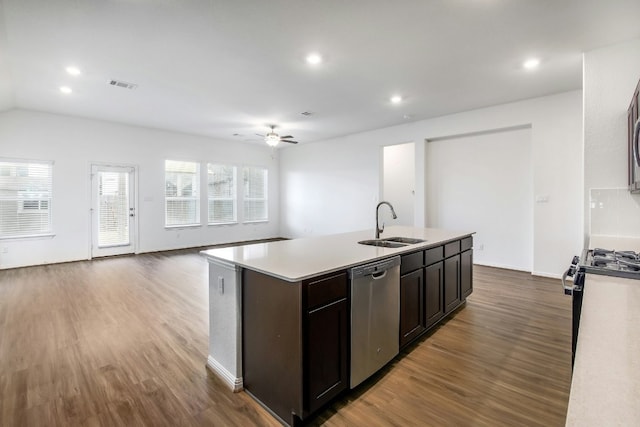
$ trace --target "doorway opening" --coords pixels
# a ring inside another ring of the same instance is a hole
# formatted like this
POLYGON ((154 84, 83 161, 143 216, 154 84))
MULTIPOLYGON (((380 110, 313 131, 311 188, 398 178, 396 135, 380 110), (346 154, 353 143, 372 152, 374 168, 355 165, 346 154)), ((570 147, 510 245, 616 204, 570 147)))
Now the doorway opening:
POLYGON ((412 142, 383 147, 382 158, 382 185, 381 192, 382 200, 386 200, 393 205, 398 217, 397 219, 393 220, 389 216, 388 223, 398 225, 414 226, 415 184, 415 144, 412 142))

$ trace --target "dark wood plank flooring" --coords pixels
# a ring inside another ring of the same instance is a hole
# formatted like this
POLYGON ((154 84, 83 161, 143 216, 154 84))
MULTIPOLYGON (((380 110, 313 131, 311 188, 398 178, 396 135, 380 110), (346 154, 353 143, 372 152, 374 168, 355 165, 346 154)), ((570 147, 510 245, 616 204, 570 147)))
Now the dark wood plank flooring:
MULTIPOLYGON (((207 426, 278 426, 277 422, 245 393, 232 394, 220 380, 204 368, 208 351, 208 288, 206 260, 194 249, 0 271, 0 426, 207 426)), ((570 383, 570 299, 563 296, 558 280, 536 278, 524 273, 476 266, 474 272, 474 292, 462 308, 359 388, 348 393, 310 421, 311 425, 343 426, 444 425, 473 426, 564 426, 570 383)))

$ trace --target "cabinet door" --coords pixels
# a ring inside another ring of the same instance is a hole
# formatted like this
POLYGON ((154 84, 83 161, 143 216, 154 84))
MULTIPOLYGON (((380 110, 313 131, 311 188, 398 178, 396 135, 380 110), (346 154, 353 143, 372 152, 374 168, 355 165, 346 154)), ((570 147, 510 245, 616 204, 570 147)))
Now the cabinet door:
POLYGON ((448 313, 457 307, 461 303, 460 292, 460 254, 451 257, 444 260, 444 303, 445 313, 448 313))
POLYGON ((443 295, 443 269, 444 269, 442 260, 441 262, 425 267, 425 325, 427 328, 433 325, 444 316, 443 295))
POLYGON ((306 397, 308 411, 312 413, 348 387, 349 378, 348 371, 348 349, 349 317, 347 300, 343 299, 308 312, 307 321, 308 333, 306 343, 307 350, 306 355, 306 397))
POLYGON ((464 299, 472 293, 472 286, 473 252, 472 250, 468 250, 461 253, 460 281, 461 291, 461 299, 464 299))
POLYGON ((425 328, 423 322, 423 303, 424 299, 423 294, 423 280, 424 272, 421 268, 413 272, 402 276, 400 280, 400 340, 399 345, 401 347, 407 344, 417 337, 425 328))

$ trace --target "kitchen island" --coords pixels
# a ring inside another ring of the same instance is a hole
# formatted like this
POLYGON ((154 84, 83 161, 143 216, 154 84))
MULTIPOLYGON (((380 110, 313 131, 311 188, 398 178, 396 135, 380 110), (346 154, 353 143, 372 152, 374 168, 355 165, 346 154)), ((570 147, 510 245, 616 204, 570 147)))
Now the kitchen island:
POLYGON ((312 414, 336 396, 349 388, 350 295, 348 269, 375 261, 400 257, 398 342, 401 347, 409 344, 460 306, 472 291, 472 233, 423 228, 394 226, 387 228, 381 238, 398 237, 423 240, 422 242, 394 247, 367 246, 357 242, 373 238, 372 230, 317 237, 255 244, 203 251, 209 262, 210 340, 207 365, 236 391, 244 388, 283 422, 293 425, 312 414))

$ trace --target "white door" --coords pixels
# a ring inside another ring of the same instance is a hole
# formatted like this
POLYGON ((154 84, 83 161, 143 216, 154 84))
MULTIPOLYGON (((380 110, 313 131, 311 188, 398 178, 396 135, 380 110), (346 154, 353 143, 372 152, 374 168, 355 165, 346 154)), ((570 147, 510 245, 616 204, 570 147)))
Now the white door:
POLYGON ((135 168, 126 166, 92 165, 91 177, 92 185, 92 203, 91 207, 92 219, 92 229, 91 256, 96 257, 135 253, 135 214, 135 168))

